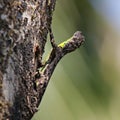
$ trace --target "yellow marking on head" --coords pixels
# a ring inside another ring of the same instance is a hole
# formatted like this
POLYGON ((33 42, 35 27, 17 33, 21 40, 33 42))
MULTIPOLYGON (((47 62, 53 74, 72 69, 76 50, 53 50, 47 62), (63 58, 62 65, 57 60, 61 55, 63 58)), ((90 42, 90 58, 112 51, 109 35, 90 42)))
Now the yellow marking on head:
POLYGON ((62 47, 61 48, 65 47, 65 46, 71 39, 71 38, 59 44, 58 47, 62 47))

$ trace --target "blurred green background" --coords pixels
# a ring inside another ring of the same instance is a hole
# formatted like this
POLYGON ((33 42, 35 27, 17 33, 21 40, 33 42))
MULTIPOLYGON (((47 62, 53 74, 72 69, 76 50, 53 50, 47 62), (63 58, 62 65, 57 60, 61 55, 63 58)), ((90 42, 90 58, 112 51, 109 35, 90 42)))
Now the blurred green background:
MULTIPOLYGON (((120 47, 120 33, 119 35, 120 29, 120 0, 57 0, 56 7, 53 17, 53 21, 52 25, 55 38, 58 44, 72 36, 75 31, 81 30, 85 36, 86 40, 83 46, 78 49, 74 52, 69 54, 62 59, 56 68, 48 86, 41 103, 38 111, 32 120, 120 120, 120 74, 119 75, 120 69, 120 53, 119 55, 120 47)), ((50 51, 51 47, 48 40, 46 47, 46 51, 45 56, 50 51)))

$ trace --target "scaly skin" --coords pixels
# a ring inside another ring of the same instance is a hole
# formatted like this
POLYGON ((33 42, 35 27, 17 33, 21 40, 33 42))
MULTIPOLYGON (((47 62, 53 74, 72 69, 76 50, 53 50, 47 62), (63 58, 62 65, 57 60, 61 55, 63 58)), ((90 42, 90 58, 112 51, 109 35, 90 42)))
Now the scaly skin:
POLYGON ((84 37, 80 31, 76 31, 78 32, 75 32, 73 36, 67 40, 63 42, 56 46, 54 39, 52 39, 51 43, 53 47, 53 48, 46 61, 44 66, 43 67, 43 68, 38 69, 37 74, 41 74, 39 75, 40 77, 36 79, 36 85, 38 89, 40 84, 40 88, 45 87, 48 83, 51 76, 56 66, 63 56, 75 50, 82 45, 82 44, 85 40, 84 37))
POLYGON ((67 42, 68 44, 71 39, 70 37, 69 39, 59 44, 58 47, 64 48, 63 47, 67 44, 67 42))

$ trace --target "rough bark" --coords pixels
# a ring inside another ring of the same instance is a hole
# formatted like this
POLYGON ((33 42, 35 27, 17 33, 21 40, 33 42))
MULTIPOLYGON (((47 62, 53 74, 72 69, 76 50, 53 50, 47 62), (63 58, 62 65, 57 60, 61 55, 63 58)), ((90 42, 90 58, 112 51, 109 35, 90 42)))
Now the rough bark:
POLYGON ((34 90, 34 77, 33 77, 35 73, 37 68, 41 66, 41 64, 42 56, 44 52, 44 48, 46 41, 48 30, 49 26, 50 28, 52 14, 55 4, 55 0, 2 0, 0 2, 0 93, 1 97, 0 104, 0 114, 1 120, 4 119, 4 120, 8 119, 15 120, 29 120, 33 115, 35 113, 37 109, 36 109, 38 102, 36 97, 38 93, 34 90))
POLYGON ((0 0, 0 120, 30 120, 35 113, 44 93, 50 78, 57 64, 62 57, 69 52, 71 52, 81 45, 84 39, 80 32, 78 32, 70 39, 69 43, 67 42, 62 46, 60 45, 53 49, 48 60, 44 66, 44 68, 42 64, 42 58, 44 51, 44 49, 48 32, 50 32, 51 43, 53 43, 51 30, 52 14, 54 10, 56 0, 0 0), (40 69, 45 69, 41 71, 40 69), (39 67, 39 72, 38 70, 39 67))

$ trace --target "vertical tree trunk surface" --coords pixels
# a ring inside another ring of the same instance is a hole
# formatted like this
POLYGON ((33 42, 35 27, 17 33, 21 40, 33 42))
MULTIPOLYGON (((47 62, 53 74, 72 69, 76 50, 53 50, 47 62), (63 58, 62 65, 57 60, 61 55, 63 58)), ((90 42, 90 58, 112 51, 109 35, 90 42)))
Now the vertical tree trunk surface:
POLYGON ((44 51, 48 30, 50 26, 52 18, 52 13, 54 9, 55 4, 55 0, 0 0, 0 97, 0 120, 8 120, 6 119, 15 120, 30 120, 31 118, 37 110, 37 107, 41 99, 39 98, 38 100, 39 94, 35 89, 34 84, 34 76, 36 71, 38 67, 41 67, 41 62, 44 51))
POLYGON ((30 120, 35 113, 44 93, 49 81, 52 74, 57 64, 63 56, 81 46, 84 41, 84 36, 78 31, 68 40, 58 45, 55 44, 54 38, 52 32, 51 26, 52 18, 52 14, 54 10, 56 0, 0 0, 0 120, 30 120), (42 62, 42 58, 47 37, 48 31, 50 36, 50 41, 53 48, 47 60, 43 66, 42 62))

